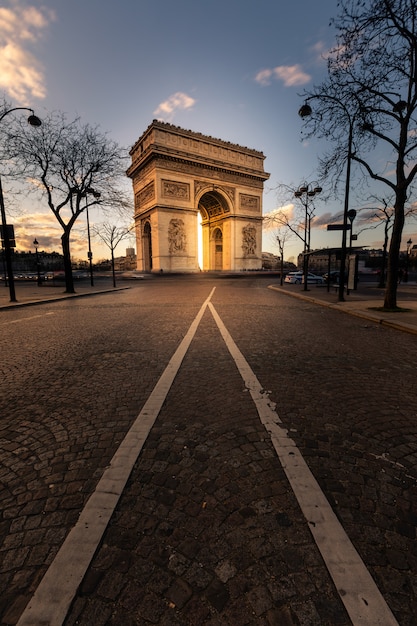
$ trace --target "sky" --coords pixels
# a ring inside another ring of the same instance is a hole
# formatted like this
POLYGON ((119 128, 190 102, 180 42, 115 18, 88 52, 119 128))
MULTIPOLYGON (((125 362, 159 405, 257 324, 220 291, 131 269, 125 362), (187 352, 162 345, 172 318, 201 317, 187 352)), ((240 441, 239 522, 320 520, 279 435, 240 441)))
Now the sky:
MULTIPOLYGON (((271 175, 264 188, 263 210, 266 214, 278 209, 281 200, 277 190, 281 184, 295 189, 305 182, 317 182, 317 156, 326 150, 326 145, 302 139, 302 121, 297 112, 303 102, 300 93, 323 81, 326 71, 325 55, 335 42, 335 33, 330 23, 338 4, 333 0, 284 2, 280 0, 259 0, 247 3, 233 0, 3 0, 0 9, 0 92, 15 106, 31 106, 39 117, 49 111, 64 111, 70 119, 80 116, 83 122, 98 126, 123 147, 130 148, 154 119, 264 152, 265 170, 271 175)), ((40 201, 9 198, 5 192, 6 211, 12 210, 19 249, 30 249, 34 236, 40 242, 39 248, 60 251, 60 229, 49 209, 40 201)), ((311 248, 340 245, 341 232, 327 232, 324 223, 342 210, 343 198, 322 202, 319 197, 315 203, 318 227, 312 226, 311 248)), ((81 222, 73 232, 72 257, 86 258, 86 231, 81 222)), ((358 245, 381 247, 383 234, 381 229, 364 231, 358 238, 358 245)), ((302 251, 303 243, 295 237, 286 244, 285 258, 290 258, 302 251)), ((263 250, 279 254, 272 230, 263 234, 263 250)), ((108 250, 95 241, 93 245, 94 259, 109 258, 108 250)), ((352 194, 350 208, 368 207, 368 199, 352 194)), ((404 241, 410 237, 417 243, 417 224, 411 224, 405 231, 404 241)), ((90 213, 90 224, 104 220, 95 208, 90 213)), ((120 255, 133 242, 123 241, 115 253, 120 255)))

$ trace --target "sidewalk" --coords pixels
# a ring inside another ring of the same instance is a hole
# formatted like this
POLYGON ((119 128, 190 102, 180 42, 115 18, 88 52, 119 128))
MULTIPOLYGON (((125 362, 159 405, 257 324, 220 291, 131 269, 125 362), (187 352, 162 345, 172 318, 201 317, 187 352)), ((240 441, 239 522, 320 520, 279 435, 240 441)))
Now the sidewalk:
POLYGON ((10 302, 10 296, 9 289, 4 282, 0 282, 0 309, 9 309, 21 306, 27 306, 50 302, 65 299, 129 288, 123 280, 116 283, 116 288, 113 287, 112 278, 100 278, 94 281, 94 286, 91 286, 89 281, 86 280, 74 281, 75 293, 73 294, 65 293, 65 285, 64 281, 47 281, 38 286, 36 281, 15 281, 15 292, 17 302, 10 302))
POLYGON ((338 302, 338 292, 334 287, 328 290, 326 285, 309 285, 308 290, 304 291, 304 285, 285 284, 281 285, 279 283, 270 285, 270 288, 294 297, 315 303, 389 327, 413 334, 417 334, 417 284, 411 283, 398 285, 397 302, 398 307, 405 310, 396 312, 384 312, 379 309, 383 306, 384 294, 384 289, 380 288, 374 283, 362 283, 358 289, 350 291, 349 295, 345 294, 345 302, 338 302))

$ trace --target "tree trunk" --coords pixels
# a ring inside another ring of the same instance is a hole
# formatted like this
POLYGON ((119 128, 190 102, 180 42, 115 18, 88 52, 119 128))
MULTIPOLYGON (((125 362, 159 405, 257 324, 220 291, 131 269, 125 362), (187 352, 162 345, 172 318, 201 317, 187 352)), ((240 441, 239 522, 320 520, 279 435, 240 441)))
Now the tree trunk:
POLYGON ((64 269, 66 289, 65 290, 66 293, 75 293, 72 271, 71 259, 70 250, 70 231, 64 231, 61 237, 62 246, 64 262, 64 269))
POLYGON ((112 246, 111 251, 111 262, 112 270, 113 286, 115 289, 116 285, 115 268, 114 249, 112 246))
POLYGON ((399 257, 402 234, 404 223, 405 194, 400 192, 396 196, 394 220, 388 257, 388 266, 387 279, 384 303, 384 309, 393 309, 397 308, 397 291, 398 281, 399 257))

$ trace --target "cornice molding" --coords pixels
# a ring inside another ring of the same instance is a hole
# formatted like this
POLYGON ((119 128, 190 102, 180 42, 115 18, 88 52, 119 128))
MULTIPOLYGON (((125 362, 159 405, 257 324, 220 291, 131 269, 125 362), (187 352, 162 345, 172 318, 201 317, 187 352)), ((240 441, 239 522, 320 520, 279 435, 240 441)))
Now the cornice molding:
POLYGON ((198 132, 187 130, 175 125, 154 119, 148 127, 131 148, 130 155, 134 153, 138 146, 143 140, 145 136, 151 132, 153 128, 158 128, 185 137, 203 140, 215 145, 243 152, 260 158, 265 159, 263 152, 220 139, 198 132))
POLYGON ((205 169, 211 172, 217 172, 231 176, 257 181, 262 183, 270 177, 268 173, 261 173, 257 174, 247 171, 242 168, 234 168, 229 165, 222 166, 218 163, 200 160, 192 157, 188 158, 176 156, 160 150, 154 150, 146 154, 143 159, 134 163, 127 171, 127 175, 133 179, 138 169, 143 170, 143 168, 154 166, 159 162, 166 162, 173 163, 187 167, 178 169, 177 171, 186 171, 195 175, 205 169))

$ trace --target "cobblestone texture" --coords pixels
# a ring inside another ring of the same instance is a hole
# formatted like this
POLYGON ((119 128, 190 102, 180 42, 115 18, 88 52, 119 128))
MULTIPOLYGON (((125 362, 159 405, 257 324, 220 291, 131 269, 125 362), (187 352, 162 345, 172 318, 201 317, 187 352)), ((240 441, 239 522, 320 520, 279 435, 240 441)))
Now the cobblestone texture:
MULTIPOLYGON (((288 298, 266 289, 265 279, 209 280, 183 278, 154 281, 125 292, 1 313, 4 333, 0 336, 2 389, 0 401, 0 623, 14 625, 132 421, 136 417, 212 286, 217 284, 213 301, 227 328, 273 401, 344 527, 402 626, 414 626, 416 613, 417 431, 415 381, 417 338, 288 298)), ((350 624, 246 389, 210 315, 207 311, 73 604, 65 625, 232 625, 334 626, 350 624)))

